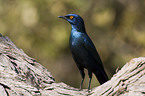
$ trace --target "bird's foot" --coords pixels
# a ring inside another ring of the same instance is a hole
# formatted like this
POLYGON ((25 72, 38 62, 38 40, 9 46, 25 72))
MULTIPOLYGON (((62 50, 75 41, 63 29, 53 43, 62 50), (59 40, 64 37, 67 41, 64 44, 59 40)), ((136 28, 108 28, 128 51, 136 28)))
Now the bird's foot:
POLYGON ((90 93, 91 91, 91 89, 88 89, 87 92, 90 93))
POLYGON ((78 90, 81 91, 83 89, 81 88, 78 90))

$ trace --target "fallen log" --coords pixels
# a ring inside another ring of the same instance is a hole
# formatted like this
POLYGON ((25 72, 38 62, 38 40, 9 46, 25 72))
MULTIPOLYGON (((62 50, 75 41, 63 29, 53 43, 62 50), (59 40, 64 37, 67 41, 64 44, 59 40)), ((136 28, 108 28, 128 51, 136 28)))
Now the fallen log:
POLYGON ((108 82, 104 83, 104 84, 92 89, 92 91, 88 92, 86 88, 80 91, 76 88, 74 88, 62 82, 58 83, 55 83, 55 79, 54 78, 48 70, 40 64, 34 59, 25 54, 22 49, 18 48, 8 37, 5 37, 0 34, 0 96, 52 96, 87 96, 85 95, 94 96, 103 96, 101 95, 108 96, 108 95, 113 96, 111 95, 117 96, 119 95, 124 96, 128 95, 129 96, 145 96, 145 57, 141 57, 132 59, 132 60, 124 65, 122 69, 117 72, 108 82))

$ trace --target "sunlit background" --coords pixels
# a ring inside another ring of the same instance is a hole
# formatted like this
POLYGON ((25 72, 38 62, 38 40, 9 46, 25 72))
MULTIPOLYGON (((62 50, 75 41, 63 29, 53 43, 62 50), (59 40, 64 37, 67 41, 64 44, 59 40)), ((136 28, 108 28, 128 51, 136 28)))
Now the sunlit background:
MULTIPOLYGON (((118 67, 120 68, 127 62, 133 58, 137 57, 144 56, 145 52, 145 1, 143 0, 0 0, 0 33, 5 36, 7 36, 20 48, 25 51, 25 53, 34 58, 40 63, 48 69, 55 78, 57 82, 64 82, 69 85, 79 88, 81 77, 79 72, 72 58, 71 53, 69 47, 69 38, 71 27, 69 23, 64 20, 58 18, 56 16, 70 14, 68 13, 78 14, 83 17, 86 27, 87 32, 93 41, 104 64, 105 69, 110 79, 112 77, 118 67)), ((93 78, 91 88, 100 85, 94 75, 93 78)), ((83 88, 87 88, 88 82, 88 76, 86 70, 86 77, 84 83, 83 88)))

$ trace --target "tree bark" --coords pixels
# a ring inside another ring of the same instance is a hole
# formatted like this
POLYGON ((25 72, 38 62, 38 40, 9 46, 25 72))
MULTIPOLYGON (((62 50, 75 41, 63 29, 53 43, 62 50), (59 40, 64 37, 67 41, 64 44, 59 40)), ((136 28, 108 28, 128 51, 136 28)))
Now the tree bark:
POLYGON ((119 71, 112 77, 109 81, 102 85, 92 89, 92 91, 88 92, 87 93, 87 89, 84 89, 80 91, 76 88, 74 88, 61 82, 59 83, 55 83, 55 80, 47 69, 40 64, 34 59, 26 55, 22 50, 15 46, 15 44, 7 37, 5 37, 0 34, 0 96, 52 96, 87 96, 85 95, 93 96, 97 96, 102 95, 106 96, 111 95, 119 96, 117 95, 127 96, 125 95, 132 96, 145 96, 145 57, 134 58, 129 62, 119 71))

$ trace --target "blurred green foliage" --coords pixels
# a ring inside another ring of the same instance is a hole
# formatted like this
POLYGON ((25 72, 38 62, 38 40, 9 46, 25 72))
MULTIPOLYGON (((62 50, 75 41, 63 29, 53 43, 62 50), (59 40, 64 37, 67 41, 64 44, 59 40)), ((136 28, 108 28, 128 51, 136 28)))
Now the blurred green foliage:
MULTIPOLYGON (((48 68, 48 69, 56 79, 57 82, 64 82, 70 85, 75 87, 79 87, 81 80, 79 72, 72 58, 71 53, 69 49, 69 37, 71 28, 69 23, 61 19, 56 17, 60 15, 65 15, 71 13, 78 14, 84 18, 85 23, 87 32, 94 42, 102 60, 107 73, 110 79, 113 75, 118 66, 120 69, 126 62, 135 57, 144 56, 145 52, 145 15, 144 17, 145 9, 145 0, 84 0, 75 0, 77 1, 71 0, 0 0, 0 33, 9 37, 18 47, 22 49, 30 56, 34 58, 44 66, 48 68)), ((91 87, 97 86, 98 82, 94 76, 93 78, 91 87)), ((88 82, 88 77, 86 72, 86 76, 84 84, 84 88, 87 88, 88 82)))

